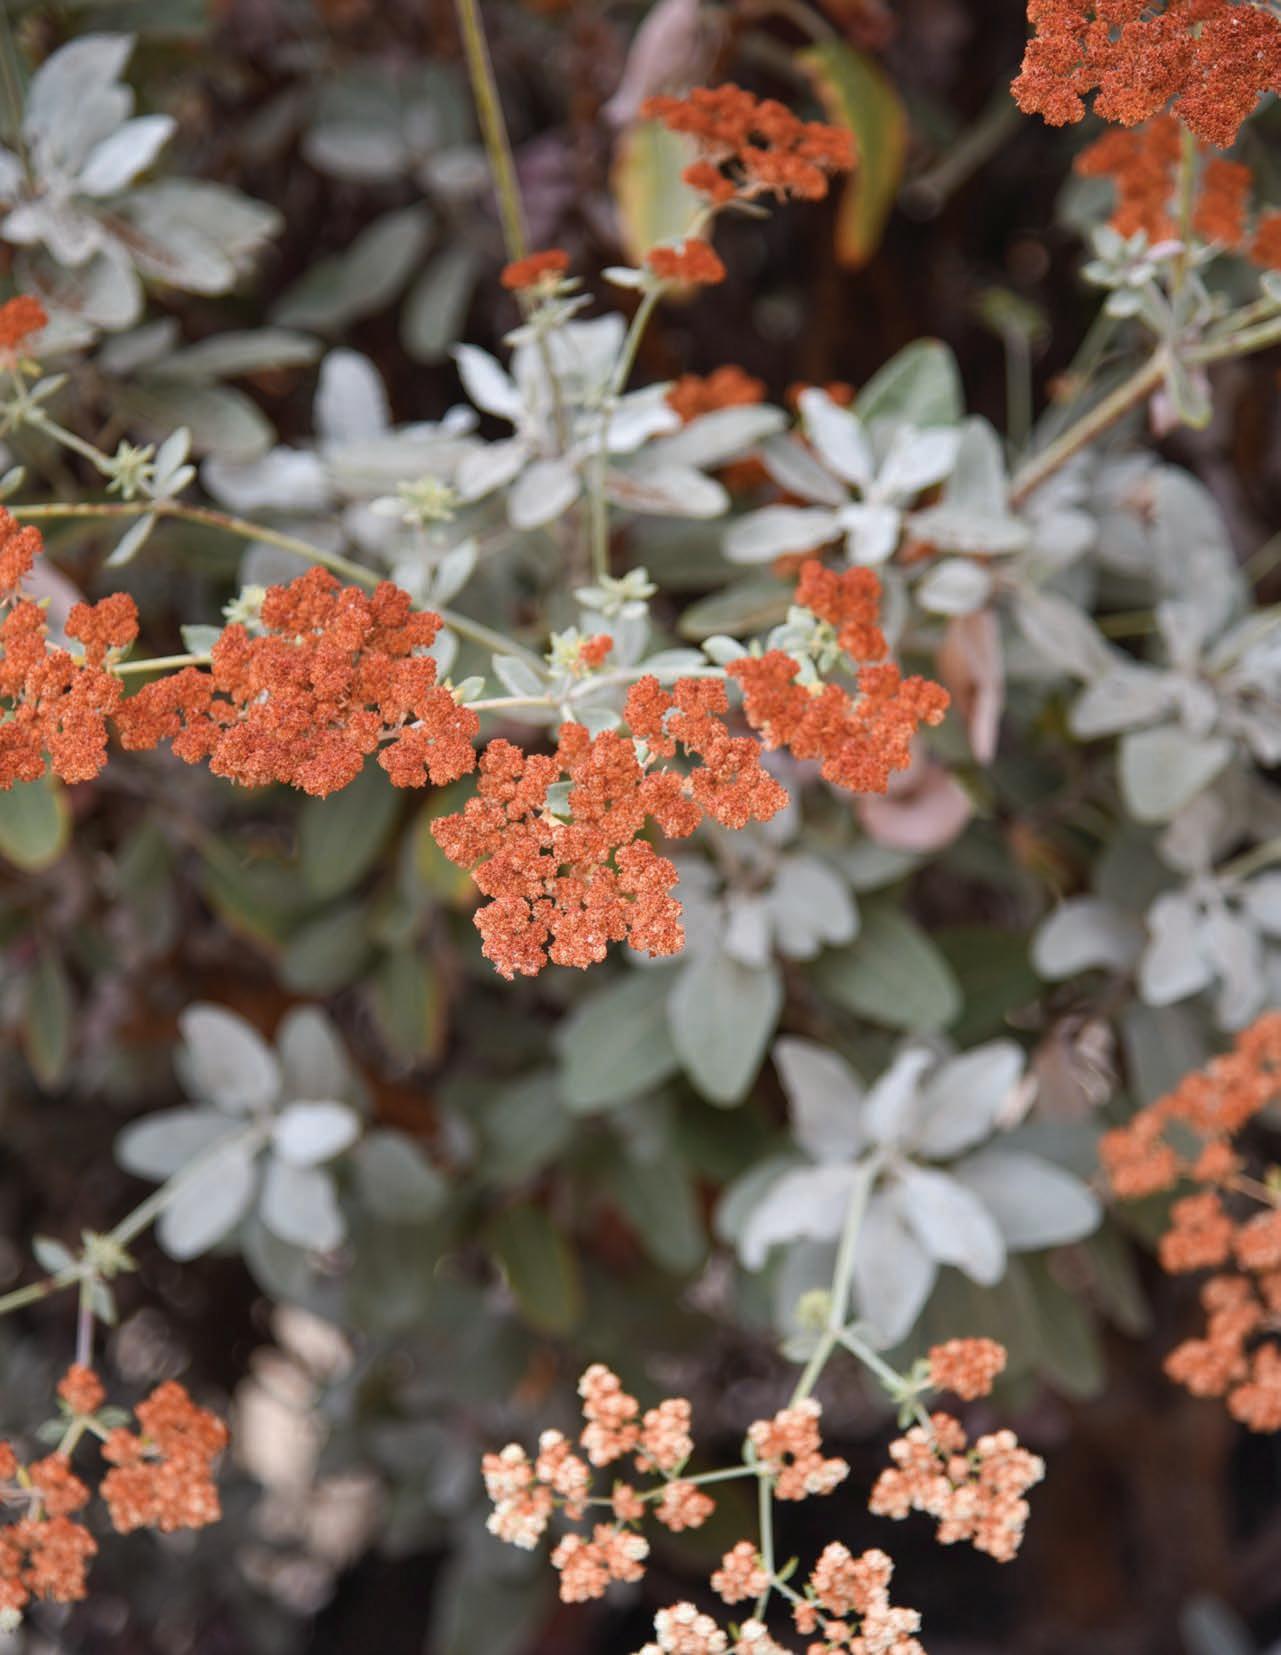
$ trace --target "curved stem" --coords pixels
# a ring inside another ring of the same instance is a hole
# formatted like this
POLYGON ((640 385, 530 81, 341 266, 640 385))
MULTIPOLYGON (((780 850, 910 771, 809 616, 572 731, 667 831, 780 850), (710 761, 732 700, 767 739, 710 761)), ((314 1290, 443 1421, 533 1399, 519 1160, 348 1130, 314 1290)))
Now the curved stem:
POLYGON ((165 671, 210 665, 211 657, 207 654, 176 654, 169 656, 136 659, 112 664, 109 669, 117 676, 127 676, 154 671, 165 671))

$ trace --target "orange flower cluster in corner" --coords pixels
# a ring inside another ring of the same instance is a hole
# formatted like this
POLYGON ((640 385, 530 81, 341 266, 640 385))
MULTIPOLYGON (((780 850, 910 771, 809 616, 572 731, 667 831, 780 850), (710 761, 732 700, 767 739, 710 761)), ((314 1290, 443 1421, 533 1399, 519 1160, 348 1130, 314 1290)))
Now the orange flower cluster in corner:
MULTIPOLYGON (((221 1516, 212 1464, 227 1442, 226 1426, 211 1413, 196 1406, 180 1384, 165 1382, 136 1408, 139 1435, 121 1427, 108 1430, 96 1418, 106 1396, 97 1375, 83 1366, 72 1366, 57 1387, 72 1441, 88 1427, 104 1439, 103 1454, 113 1465, 99 1487, 113 1525, 122 1534, 146 1526, 166 1532, 204 1526, 221 1516)), ((86 1596, 88 1565, 100 1547, 88 1529, 71 1516, 88 1505, 92 1491, 71 1469, 69 1454, 60 1450, 23 1467, 10 1443, 0 1441, 0 1500, 24 1513, 0 1530, 0 1615, 12 1627, 32 1599, 72 1603, 86 1596)))
POLYGON ((66 635, 84 645, 80 656, 50 642, 44 608, 18 595, 19 586, 42 546, 37 531, 19 527, 12 515, 0 507, 0 605, 5 611, 0 624, 0 704, 8 714, 0 724, 0 790, 43 776, 47 765, 65 782, 80 782, 96 776, 106 763, 107 718, 117 710, 122 696, 122 684, 106 665, 109 652, 127 646, 137 635, 137 612, 131 597, 117 593, 94 605, 75 604, 66 622, 66 635))
POLYGON ((1227 149, 1262 94, 1281 89, 1281 16, 1249 0, 1104 0, 1028 0, 1028 18, 1035 31, 1011 91, 1020 107, 1056 126, 1079 121, 1085 113, 1085 98, 1094 92, 1093 111, 1104 120, 1135 126, 1169 106, 1202 142, 1227 149))
POLYGON ((124 747, 148 750, 167 740, 178 757, 192 764, 208 759, 212 772, 251 787, 279 781, 321 798, 350 784, 372 752, 396 786, 443 785, 473 770, 478 719, 436 681, 436 662, 426 652, 443 624, 436 613, 412 610, 409 594, 384 581, 369 595, 317 567, 285 586, 269 587, 261 608, 262 636, 252 636, 242 624, 227 626, 213 648, 210 669, 189 668, 149 684, 120 706, 115 721, 124 747))
POLYGON ((1159 1256, 1164 1269, 1176 1273, 1215 1269, 1200 1293, 1207 1320, 1205 1336, 1184 1340, 1165 1360, 1166 1373, 1197 1396, 1224 1396, 1230 1414, 1256 1432, 1281 1430, 1281 1348, 1274 1334, 1281 1325, 1281 1190, 1248 1177, 1234 1139, 1264 1108, 1281 1096, 1281 1013, 1266 1014, 1236 1038, 1234 1048, 1188 1076, 1171 1092, 1139 1112, 1126 1126, 1107 1133, 1100 1144, 1101 1161, 1118 1196, 1137 1198, 1171 1189, 1184 1179, 1201 1187, 1173 1204, 1169 1231, 1160 1239, 1159 1256))
MULTIPOLYGON (((1075 169, 1083 176, 1109 178, 1115 189, 1115 206, 1110 223, 1125 237, 1142 230, 1152 242, 1178 237, 1176 196, 1180 150, 1178 122, 1172 115, 1160 115, 1132 130, 1108 130, 1078 155, 1075 169)), ((1249 209, 1254 178, 1249 167, 1221 156, 1202 155, 1193 207, 1192 229, 1203 240, 1246 255, 1263 268, 1281 268, 1281 212, 1263 212, 1252 220, 1249 209)))
POLYGON ((640 114, 696 141, 701 157, 684 171, 684 181, 719 207, 734 199, 753 199, 763 194, 817 200, 826 196, 831 174, 850 170, 855 160, 853 137, 847 130, 819 122, 805 122, 776 100, 761 100, 731 82, 714 88, 695 88, 686 97, 654 96, 644 102, 640 114))
POLYGON ((838 573, 826 570, 817 560, 809 560, 802 566, 795 600, 833 628, 837 642, 859 665, 856 698, 834 683, 798 681, 799 664, 782 650, 772 650, 759 657, 746 656, 730 664, 726 671, 742 685, 746 718, 770 749, 787 746, 796 758, 820 761, 822 776, 834 785, 858 792, 885 793, 891 774, 909 766, 912 740, 921 724, 938 725, 950 701, 943 688, 920 677, 903 677, 896 665, 885 659, 887 644, 877 622, 881 586, 874 572, 859 567, 838 573))

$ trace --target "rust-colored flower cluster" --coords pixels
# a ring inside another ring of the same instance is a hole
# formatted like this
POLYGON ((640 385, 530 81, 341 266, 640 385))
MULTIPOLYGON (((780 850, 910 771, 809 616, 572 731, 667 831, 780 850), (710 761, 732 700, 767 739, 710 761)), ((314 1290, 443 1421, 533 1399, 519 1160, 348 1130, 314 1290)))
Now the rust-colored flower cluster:
POLYGON ((0 790, 41 777, 48 766, 64 781, 77 782, 95 777, 106 762, 108 719, 121 704, 122 686, 107 664, 110 653, 127 646, 137 635, 137 614, 132 598, 117 593, 94 605, 75 604, 68 617, 65 633, 84 647, 79 655, 50 642, 44 608, 18 595, 17 589, 41 548, 40 536, 30 528, 20 528, 11 515, 0 507, 0 674, 0 703, 6 715, 0 723, 0 790))
POLYGON ((680 376, 669 389, 666 401, 684 423, 722 408, 756 405, 762 402, 765 396, 764 382, 746 373, 745 369, 733 364, 725 364, 704 377, 691 373, 680 376))
POLYGON ((146 1526, 166 1532, 204 1526, 221 1515, 212 1466, 227 1442, 226 1426, 211 1413, 196 1406, 181 1385, 167 1381, 136 1407, 138 1434, 123 1427, 108 1429, 97 1417, 105 1399, 104 1388, 93 1370, 74 1364, 58 1385, 68 1446, 24 1467, 10 1443, 0 1441, 0 1500, 22 1514, 0 1530, 0 1614, 13 1624, 31 1600, 74 1602, 86 1596, 88 1564, 100 1548, 87 1527, 72 1516, 88 1506, 92 1490, 71 1470, 70 1449, 88 1432, 103 1440, 103 1456, 113 1465, 98 1488, 114 1527, 122 1534, 146 1526))
POLYGON ((930 1349, 927 1357, 930 1383, 935 1390, 949 1391, 967 1402, 990 1394, 996 1379, 1005 1370, 1008 1354, 1001 1344, 988 1338, 954 1338, 930 1349))
POLYGON ((29 295, 18 295, 0 304, 0 361, 12 365, 19 352, 19 348, 34 334, 42 330, 48 323, 47 313, 38 299, 29 295))
POLYGON ((709 242, 700 238, 689 238, 676 245, 655 247, 646 256, 645 263, 653 274, 661 280, 690 285, 716 285, 723 281, 727 275, 726 267, 709 242))
POLYGON ((734 199, 753 199, 763 194, 816 200, 826 196, 831 174, 849 170, 855 162, 854 140, 848 130, 819 122, 805 122, 775 100, 763 100, 729 82, 714 88, 696 88, 685 97, 658 96, 647 99, 640 114, 696 140, 701 157, 683 172, 686 183, 720 206, 734 199))
POLYGON ((568 253, 560 249, 549 249, 530 253, 505 265, 500 273, 500 284, 509 291, 518 292, 553 286, 567 273, 570 262, 568 253))
POLYGON ((1249 0, 1102 0, 1029 0, 1028 17, 1035 30, 1012 90, 1020 107, 1056 126, 1081 120, 1085 112, 1084 99, 1093 91, 1093 111, 1103 119, 1130 127, 1170 106, 1197 137, 1220 148, 1230 147, 1242 122, 1251 114, 1261 94, 1281 87, 1281 17, 1249 0))
MULTIPOLYGON (((1180 235, 1177 200, 1180 145, 1178 120, 1169 114, 1158 116, 1133 129, 1108 130, 1079 154, 1075 169, 1084 176, 1109 178, 1115 190, 1115 206, 1110 223, 1125 237, 1142 230, 1153 243, 1180 235)), ((1264 212, 1251 216, 1251 200, 1254 178, 1248 165, 1209 153, 1202 144, 1193 200, 1191 228, 1203 241, 1243 254, 1264 268, 1281 268, 1281 212, 1264 212)))
POLYGON ((900 1520, 916 1509, 938 1519, 937 1538, 942 1545, 965 1541, 999 1561, 1010 1561, 1018 1551, 1030 1509, 1023 1495, 1044 1476, 1044 1461, 1021 1447, 1012 1431, 1003 1430, 979 1437, 972 1445, 959 1421, 941 1411, 930 1416, 929 1427, 916 1425, 889 1446, 893 1465, 880 1474, 868 1504, 872 1512, 900 1520))
POLYGON ((436 662, 427 652, 442 624, 436 613, 412 610, 409 594, 384 581, 371 593, 343 586, 323 568, 313 568, 288 585, 269 588, 261 606, 262 636, 252 636, 242 624, 227 626, 213 648, 210 669, 189 668, 147 685, 119 707, 115 722, 125 748, 148 749, 168 740, 177 756, 190 764, 208 760, 213 772, 249 787, 280 781, 322 798, 351 783, 374 751, 395 786, 412 787, 454 781, 474 768, 478 719, 436 681, 436 662))
POLYGON ((633 740, 609 730, 592 738, 580 724, 565 724, 555 755, 527 755, 504 739, 489 743, 481 760, 479 792, 460 813, 436 820, 432 832, 449 859, 472 870, 477 887, 491 900, 475 916, 486 954, 505 976, 536 973, 548 962, 585 967, 604 958, 609 943, 624 940, 650 955, 672 954, 683 944, 679 905, 669 893, 677 878, 674 866, 640 836, 650 818, 669 837, 687 837, 707 814, 729 828, 771 818, 786 802, 786 791, 761 767, 758 743, 731 735, 722 718, 729 704, 720 680, 680 680, 669 693, 654 678, 643 678, 628 693, 624 716, 634 736, 647 743, 651 758, 672 758, 679 745, 699 762, 686 777, 669 767, 644 768, 633 740), (548 807, 549 790, 564 779, 569 783, 567 820, 548 807))
POLYGON ((783 1410, 768 1421, 757 1421, 749 1427, 748 1438, 758 1461, 773 1477, 775 1497, 784 1500, 800 1500, 812 1495, 827 1494, 848 1477, 849 1467, 843 1459, 823 1457, 819 1428, 821 1406, 810 1397, 783 1410))
POLYGON ((1175 1090, 1138 1113, 1128 1125, 1106 1134, 1100 1148, 1102 1162, 1119 1196, 1149 1196, 1187 1179, 1200 1187, 1172 1204, 1169 1228, 1159 1243, 1160 1262, 1171 1273, 1215 1270, 1200 1292, 1207 1320, 1204 1336, 1184 1340, 1166 1359, 1166 1373, 1197 1396, 1223 1396, 1231 1415, 1257 1432, 1281 1430, 1281 1346, 1275 1336, 1281 1324, 1281 1191, 1249 1177, 1234 1138, 1267 1106, 1281 1096, 1281 1013, 1268 1013, 1240 1035, 1232 1049, 1186 1077, 1175 1090))

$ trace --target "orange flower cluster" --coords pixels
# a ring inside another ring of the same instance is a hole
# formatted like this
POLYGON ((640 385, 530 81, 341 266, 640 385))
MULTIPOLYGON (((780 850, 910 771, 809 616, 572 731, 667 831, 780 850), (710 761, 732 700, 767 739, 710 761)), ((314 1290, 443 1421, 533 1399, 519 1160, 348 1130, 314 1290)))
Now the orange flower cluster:
POLYGON ((576 1602, 602 1596, 610 1582, 640 1579, 649 1547, 635 1527, 651 1507, 656 1518, 674 1532, 701 1526, 713 1512, 716 1504, 693 1483, 677 1475, 693 1451, 688 1401, 671 1397, 642 1414, 635 1398, 624 1391, 617 1376, 599 1363, 586 1369, 579 1386, 584 1422, 579 1438, 580 1456, 560 1431, 544 1431, 533 1462, 518 1443, 484 1457, 482 1468, 486 1489, 494 1505, 487 1527, 500 1539, 524 1549, 534 1549, 558 1506, 572 1523, 583 1519, 590 1496, 592 1467, 605 1467, 631 1455, 639 1475, 656 1474, 662 1479, 644 1494, 625 1481, 615 1481, 611 1498, 614 1522, 595 1524, 590 1536, 574 1532, 563 1537, 550 1556, 559 1575, 562 1600, 576 1602))
POLYGON ((749 1427, 748 1436, 759 1462, 775 1479, 774 1495, 781 1500, 801 1500, 809 1496, 829 1493, 848 1476, 849 1466, 843 1459, 822 1457, 819 1426, 821 1407, 811 1397, 782 1410, 769 1421, 757 1421, 749 1427))
POLYGON ((699 238, 688 238, 676 246, 657 246, 646 255, 645 263, 653 274, 661 280, 693 285, 714 285, 723 281, 727 273, 725 265, 708 242, 699 238))
POLYGON ((212 1413, 195 1405, 183 1387, 175 1382, 165 1382, 134 1410, 141 1431, 134 1433, 121 1426, 108 1433, 102 1453, 114 1468, 104 1477, 100 1491, 109 1508, 113 1524, 122 1534, 144 1526, 166 1532, 203 1527, 218 1520, 221 1510, 212 1465, 227 1444, 228 1434, 225 1424, 212 1413))
POLYGON ((973 1400, 990 1394, 995 1380, 1006 1367, 1007 1351, 997 1342, 987 1338, 954 1338, 931 1348, 928 1354, 929 1381, 936 1390, 952 1392, 963 1400, 973 1400))
POLYGON ((1127 1126, 1108 1133, 1101 1142, 1101 1160, 1118 1195, 1137 1197, 1168 1189, 1185 1177, 1203 1187, 1172 1204, 1169 1229, 1159 1242, 1159 1261, 1172 1274, 1208 1269, 1218 1271, 1202 1287, 1201 1302, 1207 1316, 1205 1335, 1185 1340, 1165 1359, 1166 1374, 1197 1396, 1224 1396, 1230 1414, 1256 1432, 1281 1430, 1281 1347, 1274 1335, 1281 1324, 1281 1195, 1243 1175, 1243 1161, 1232 1139, 1281 1093, 1281 1013, 1269 1013, 1239 1036, 1233 1049, 1186 1077, 1173 1092, 1138 1113, 1127 1126), (1238 1218, 1225 1204, 1229 1196, 1237 1203, 1253 1202, 1256 1210, 1238 1218), (1179 1149, 1166 1137, 1171 1128, 1184 1136, 1179 1149))
POLYGON ((1079 121, 1085 113, 1085 97, 1094 92, 1093 111, 1104 120, 1135 126, 1171 105, 1187 127, 1205 143, 1228 149, 1263 93, 1281 89, 1281 16, 1249 0, 1104 0, 1029 0, 1028 17, 1035 30, 1011 92, 1022 109, 1056 125, 1079 121))
POLYGON ((684 180, 719 206, 735 198, 751 199, 765 193, 816 200, 826 196, 831 174, 850 170, 855 160, 853 137, 847 130, 818 122, 804 122, 775 100, 760 100, 733 83, 711 88, 696 88, 685 97, 659 96, 646 99, 640 114, 697 141, 701 158, 684 171, 684 180))
MULTIPOLYGON (((888 1587, 894 1565, 883 1552, 871 1549, 857 1558, 839 1541, 827 1545, 810 1575, 803 1594, 793 1593, 793 1621, 799 1632, 819 1639, 807 1645, 807 1655, 925 1655, 914 1635, 921 1623, 918 1611, 890 1605, 888 1587)), ((755 1616, 736 1627, 733 1643, 710 1616, 699 1612, 691 1603, 677 1603, 655 1616, 655 1642, 646 1645, 639 1655, 787 1655, 755 1616)), ((742 1541, 729 1551, 712 1577, 712 1587, 728 1605, 760 1597, 772 1581, 752 1543, 742 1541)))
MULTIPOLYGON (((138 1436, 121 1426, 106 1432, 102 1454, 113 1466, 99 1487, 114 1527, 122 1534, 147 1525, 166 1532, 206 1525, 221 1515, 211 1465, 227 1442, 226 1426, 212 1414, 196 1406, 181 1385, 167 1381, 137 1406, 138 1436)), ((70 1515, 87 1506, 91 1489, 73 1473, 68 1455, 60 1450, 23 1468, 10 1444, 0 1441, 0 1500, 26 1508, 24 1516, 0 1530, 0 1613, 15 1619, 33 1598, 72 1603, 85 1597, 87 1568, 99 1546, 87 1529, 70 1515)), ((99 1435, 103 1427, 95 1418, 105 1399, 104 1387, 92 1369, 73 1364, 56 1387, 69 1423, 89 1421, 99 1435)))
POLYGON ((629 690, 624 717, 635 736, 648 742, 652 757, 671 758, 678 743, 701 762, 687 778, 667 767, 645 771, 632 740, 609 730, 591 738, 581 725, 565 723, 555 755, 527 755, 504 739, 489 743, 481 760, 479 791, 462 812, 434 821, 432 832, 448 859, 471 870, 479 890, 492 900, 475 915, 485 954, 504 976, 536 974, 547 962, 584 967, 603 959, 609 943, 624 940, 654 956, 676 953, 683 943, 679 904, 669 893, 677 878, 675 867, 639 837, 650 817, 668 837, 687 837, 707 813, 729 828, 772 817, 786 802, 786 791, 761 767, 759 746, 749 738, 732 738, 721 719, 729 703, 719 680, 680 680, 668 694, 654 678, 644 678, 629 690), (570 781, 567 822, 548 809, 548 790, 563 778, 570 781))
POLYGON ((970 1447, 965 1430, 956 1419, 942 1412, 931 1415, 929 1431, 918 1424, 889 1446, 893 1466, 880 1473, 868 1505, 873 1513, 902 1520, 914 1509, 938 1518, 937 1538, 942 1545, 965 1541, 999 1561, 1010 1561, 1018 1551, 1030 1509, 1023 1495, 1044 1476, 1044 1461, 1020 1447, 1013 1432, 1005 1429, 979 1438, 970 1447))
MULTIPOLYGON (((1178 121, 1171 115, 1159 115, 1133 130, 1108 130, 1079 154, 1075 168, 1082 176, 1110 178, 1116 193, 1111 223, 1120 234, 1128 236, 1142 230, 1153 242, 1179 236, 1176 200, 1180 149, 1178 121)), ((1204 241, 1244 254, 1263 268, 1281 268, 1281 212, 1262 213, 1251 222, 1249 207, 1254 178, 1248 166, 1221 156, 1207 155, 1203 146, 1193 206, 1192 229, 1204 241)))
POLYGON ((0 600, 9 604, 0 625, 0 703, 7 714, 0 726, 0 790, 41 777, 48 766, 66 782, 86 781, 99 773, 106 761, 107 718, 119 708, 122 684, 106 665, 108 652, 128 646, 137 635, 137 614, 132 598, 117 593, 94 605, 75 604, 65 625, 68 636, 84 645, 81 656, 50 643, 44 610, 37 603, 17 597, 16 586, 30 569, 42 543, 33 529, 20 529, 10 514, 0 507, 0 600))
POLYGON ((47 313, 38 299, 28 295, 18 295, 0 304, 0 359, 11 363, 25 340, 45 327, 48 321, 47 313))
POLYGON ((191 764, 208 758, 212 772, 251 787, 281 781, 321 798, 349 784, 380 745, 379 762, 397 787, 454 781, 474 768, 477 718, 436 681, 436 661, 426 653, 443 623, 433 612, 412 612, 409 594, 384 581, 369 595, 316 567, 286 586, 269 587, 261 609, 263 636, 253 637, 242 624, 227 626, 214 646, 210 670, 191 668, 149 684, 120 706, 115 720, 124 747, 145 750, 168 740, 177 756, 191 764))
POLYGON ((568 253, 559 249, 550 249, 531 253, 504 266, 500 274, 501 285, 509 291, 522 291, 553 284, 568 271, 570 261, 568 253))
POLYGON ((667 402, 685 424, 702 415, 722 408, 755 405, 763 402, 765 394, 764 382, 749 375, 740 366, 728 364, 714 370, 710 375, 685 374, 676 380, 667 393, 667 402))

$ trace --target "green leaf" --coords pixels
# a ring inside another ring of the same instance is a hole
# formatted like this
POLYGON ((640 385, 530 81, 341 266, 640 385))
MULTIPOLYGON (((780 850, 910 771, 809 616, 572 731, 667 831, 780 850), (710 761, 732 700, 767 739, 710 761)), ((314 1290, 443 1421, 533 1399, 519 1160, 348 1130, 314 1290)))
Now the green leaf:
POLYGON ((396 817, 400 796, 377 763, 367 763, 353 783, 327 799, 308 798, 300 811, 300 865, 304 884, 315 897, 327 900, 352 888, 378 860, 396 817))
POLYGON ((281 958, 280 973, 282 983, 293 992, 308 995, 326 995, 350 984, 363 974, 371 951, 367 911, 359 904, 349 904, 325 911, 306 921, 291 935, 281 958))
POLYGON ((748 967, 719 951, 692 959, 680 970, 670 989, 668 1019, 672 1040, 686 1073, 700 1092, 712 1102, 724 1105, 739 1104, 748 1092, 772 1036, 783 1001, 783 987, 777 968, 771 964, 763 969, 748 967))
POLYGON ((409 1062, 439 1052, 444 1030, 439 979, 418 952, 411 948, 399 948, 386 953, 375 971, 372 986, 373 1009, 383 1037, 395 1053, 409 1062))
POLYGON ((652 1161, 618 1160, 609 1180, 613 1194, 656 1264, 674 1274, 687 1275, 695 1271, 705 1258, 707 1244, 694 1185, 687 1170, 680 1162, 668 1157, 652 1161))
POLYGON ((646 254, 657 244, 682 238, 705 201, 682 181, 681 173, 697 157, 688 140, 656 122, 637 122, 624 129, 617 142, 610 181, 617 205, 621 240, 629 262, 639 267, 646 254))
POLYGON ((582 1312, 582 1287, 575 1258, 569 1246, 541 1208, 526 1206, 509 1208, 497 1216, 490 1228, 490 1242, 525 1319, 540 1332, 565 1333, 573 1329, 582 1312))
POLYGON ((963 416, 964 398, 959 373, 952 351, 938 339, 919 339, 898 352, 863 386, 854 408, 862 420, 895 419, 919 426, 955 424, 963 416))
POLYGON ((1009 1261, 1010 1280, 1022 1293, 1026 1314, 1037 1330, 1039 1347, 1038 1368, 1053 1386, 1073 1397, 1087 1398, 1097 1394, 1103 1386, 1105 1373, 1101 1349, 1091 1317, 1076 1297, 1053 1276, 1045 1254, 1032 1254, 1009 1261))
POLYGON ((37 1081, 43 1088, 54 1088, 65 1073, 70 1060, 73 1007, 71 987, 60 957, 52 948, 43 946, 27 979, 22 1034, 24 1050, 37 1081))
POLYGON ((829 951, 816 965, 815 976, 821 989, 840 1005, 872 1021, 914 1033, 932 1033, 951 1025, 961 1010, 962 998, 959 984, 941 951, 911 920, 893 908, 878 904, 864 908, 862 931, 856 942, 848 949, 829 951))
POLYGON ((959 926, 936 932, 935 942, 964 991, 964 1009, 951 1031, 962 1049, 986 1040, 1008 1028, 1010 1014, 1037 1000, 1042 988, 1028 957, 1028 941, 1025 935, 983 926, 959 926))
POLYGON ((447 1194, 445 1179, 427 1158, 419 1144, 402 1132, 390 1129, 378 1129, 363 1136, 352 1157, 356 1186, 362 1200, 376 1217, 392 1223, 416 1223, 435 1217, 443 1207, 447 1194))
POLYGON ((895 86, 873 57, 837 40, 823 42, 800 55, 799 63, 813 79, 831 120, 851 130, 858 150, 855 169, 843 187, 836 228, 836 249, 839 262, 855 270, 868 262, 878 248, 902 176, 907 140, 907 115, 895 86))
POLYGON ((401 315, 401 337, 406 353, 417 362, 431 363, 441 361, 461 336, 475 284, 477 271, 475 255, 468 247, 458 244, 447 247, 433 258, 411 288, 401 315))
POLYGON ((676 1071, 680 1064, 667 1027, 666 999, 672 976, 665 969, 638 970, 580 1002, 560 1030, 557 1041, 561 1060, 564 1095, 569 1108, 584 1112, 613 1107, 658 1084, 676 1071))
POLYGON ((734 583, 723 590, 693 604, 683 612, 678 627, 681 637, 697 641, 720 634, 739 637, 765 630, 784 620, 794 595, 794 586, 770 578, 750 577, 734 583))
POLYGON ((15 783, 9 790, 0 793, 0 854, 27 873, 43 871, 59 859, 67 845, 70 833, 70 815, 62 787, 49 773, 36 781, 15 783))
POLYGON ((333 331, 382 309, 398 295, 425 251, 431 228, 430 216, 423 207, 414 206, 385 214, 365 229, 343 253, 319 261, 286 293, 275 308, 274 321, 287 326, 333 331))

